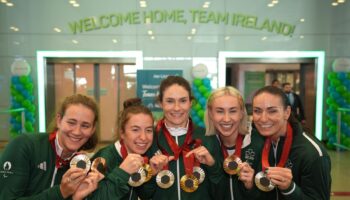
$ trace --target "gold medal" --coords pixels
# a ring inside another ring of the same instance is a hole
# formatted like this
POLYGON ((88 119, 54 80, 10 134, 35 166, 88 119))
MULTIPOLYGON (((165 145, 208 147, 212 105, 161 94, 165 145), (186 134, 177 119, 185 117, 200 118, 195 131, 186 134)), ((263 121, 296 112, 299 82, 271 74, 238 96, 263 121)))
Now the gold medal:
POLYGON ((96 157, 92 163, 91 168, 92 171, 94 171, 94 170, 99 172, 103 174, 106 172, 106 160, 102 157, 97 157, 97 159, 96 157))
POLYGON ((190 193, 196 191, 198 188, 199 182, 197 178, 192 174, 192 175, 187 174, 183 176, 182 176, 180 180, 180 185, 181 189, 185 191, 185 192, 189 192, 190 193))
POLYGON ((86 154, 81 154, 74 156, 70 162, 70 166, 71 168, 75 167, 83 169, 87 172, 85 173, 89 172, 91 166, 91 162, 89 158, 86 154))
POLYGON ((228 174, 233 175, 237 174, 240 170, 239 164, 243 163, 242 162, 241 160, 238 156, 234 155, 230 155, 232 156, 229 156, 224 160, 223 165, 224 171, 228 174))
POLYGON ((200 184, 204 181, 205 177, 205 174, 204 170, 200 167, 199 166, 195 166, 193 169, 193 174, 198 180, 199 184, 200 184))
POLYGON ((171 187, 173 184, 175 179, 174 175, 171 171, 167 170, 163 170, 159 172, 156 177, 156 182, 158 186, 164 189, 171 187))
POLYGON ((143 168, 145 172, 145 182, 149 181, 152 177, 153 173, 151 168, 149 164, 145 164, 144 163, 143 168))
POLYGON ((143 167, 141 167, 138 171, 138 172, 131 174, 129 180, 128 179, 128 184, 133 187, 137 187, 141 185, 145 182, 146 177, 146 173, 143 167))
POLYGON ((261 171, 262 172, 257 173, 255 177, 255 183, 257 187, 261 190, 265 192, 268 192, 274 189, 275 187, 275 185, 266 177, 266 173, 265 173, 261 171))

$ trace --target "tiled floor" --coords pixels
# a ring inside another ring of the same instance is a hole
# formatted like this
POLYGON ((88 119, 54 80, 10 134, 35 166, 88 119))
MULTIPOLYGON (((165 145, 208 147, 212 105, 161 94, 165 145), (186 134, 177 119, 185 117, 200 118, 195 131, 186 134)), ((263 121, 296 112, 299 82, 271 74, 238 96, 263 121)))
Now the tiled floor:
POLYGON ((350 200, 350 151, 343 151, 339 152, 333 151, 329 151, 329 154, 331 158, 332 162, 332 172, 331 170, 332 178, 332 190, 336 195, 337 193, 338 192, 345 192, 349 195, 347 196, 335 196, 335 195, 331 196, 331 200, 350 200))
MULTIPOLYGON (((331 196, 331 200, 350 200, 350 151, 339 151, 341 152, 334 151, 330 151, 328 152, 331 158, 332 162, 332 172, 331 170, 332 177, 332 188, 331 190, 334 194, 331 196)), ((3 149, 4 144, 0 144, 0 156, 3 149)), ((97 147, 99 148, 106 145, 107 144, 102 144, 97 147)))

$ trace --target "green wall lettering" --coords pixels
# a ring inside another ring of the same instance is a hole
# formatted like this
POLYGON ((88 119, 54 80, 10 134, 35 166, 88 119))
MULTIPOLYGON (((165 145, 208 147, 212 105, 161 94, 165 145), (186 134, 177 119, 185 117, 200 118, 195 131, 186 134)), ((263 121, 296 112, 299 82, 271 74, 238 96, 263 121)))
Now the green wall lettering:
POLYGON ((132 11, 125 13, 114 13, 106 15, 102 15, 97 17, 89 17, 68 23, 70 31, 74 34, 102 29, 107 29, 113 27, 117 27, 125 25, 154 24, 169 23, 187 24, 188 21, 198 24, 221 24, 263 31, 274 33, 285 36, 292 36, 295 30, 296 25, 289 24, 281 21, 268 19, 260 20, 257 16, 247 15, 239 13, 219 12, 209 11, 201 9, 192 9, 187 11, 180 9, 173 10, 153 10, 140 12, 136 11, 132 11))

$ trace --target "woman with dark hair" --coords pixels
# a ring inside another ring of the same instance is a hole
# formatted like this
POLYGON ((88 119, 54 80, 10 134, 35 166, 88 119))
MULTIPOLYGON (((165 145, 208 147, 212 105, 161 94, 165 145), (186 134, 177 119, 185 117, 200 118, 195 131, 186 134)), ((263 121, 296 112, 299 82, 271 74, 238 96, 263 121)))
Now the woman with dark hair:
POLYGON ((93 159, 100 157, 104 158, 106 163, 106 178, 100 182, 98 189, 87 199, 114 199, 137 200, 139 196, 143 194, 139 193, 142 189, 141 185, 152 177, 152 171, 148 163, 148 158, 145 154, 150 147, 153 141, 153 117, 151 111, 146 107, 141 104, 141 99, 137 98, 134 98, 124 101, 124 108, 119 117, 118 123, 119 133, 117 141, 115 143, 101 149, 94 155, 93 159))
POLYGON ((187 80, 179 76, 169 76, 160 83, 158 100, 163 111, 164 117, 156 124, 156 132, 154 141, 153 152, 157 151, 156 156, 161 155, 169 156, 171 159, 166 159, 158 160, 152 164, 158 173, 155 179, 157 186, 152 197, 154 199, 184 200, 197 199, 207 200, 208 199, 215 199, 215 194, 211 194, 210 185, 211 182, 217 183, 221 178, 221 163, 215 162, 214 157, 220 153, 220 148, 215 136, 207 137, 204 129, 196 126, 192 121, 189 115, 192 103, 191 87, 187 80))
MULTIPOLYGON (((60 107, 53 124, 53 130, 48 134, 24 134, 18 137, 8 144, 3 153, 0 159, 0 166, 3 166, 4 171, 1 171, 0 182, 0 199, 65 199, 72 196, 83 182, 90 187, 84 187, 89 192, 97 188, 97 183, 100 179, 100 174, 96 172, 91 172, 87 175, 86 170, 79 168, 69 168, 70 159, 75 156, 78 151, 83 150, 90 150, 94 149, 97 143, 97 137, 96 128, 98 120, 98 108, 96 102, 88 97, 80 94, 76 94, 66 98, 60 107)), ((82 189, 78 193, 79 198, 82 198, 81 194, 88 192, 82 189)))
POLYGON ((261 171, 256 174, 255 181, 258 188, 265 192, 259 199, 309 199, 326 200, 330 198, 331 175, 330 177, 331 163, 330 158, 322 144, 318 140, 304 132, 300 123, 293 117, 289 103, 287 98, 283 91, 273 86, 267 86, 258 90, 253 97, 253 121, 257 131, 265 137, 265 141, 262 156, 261 171))

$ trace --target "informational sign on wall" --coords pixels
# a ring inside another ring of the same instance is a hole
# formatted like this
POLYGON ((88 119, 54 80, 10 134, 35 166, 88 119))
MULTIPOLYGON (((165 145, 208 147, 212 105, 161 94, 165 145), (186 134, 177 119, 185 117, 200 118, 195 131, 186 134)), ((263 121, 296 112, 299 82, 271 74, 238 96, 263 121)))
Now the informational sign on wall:
POLYGON ((246 103, 252 103, 252 97, 257 90, 265 86, 265 72, 255 72, 247 71, 246 70, 245 75, 244 95, 246 103))
POLYGON ((166 78, 170 75, 182 76, 183 73, 182 70, 138 70, 137 73, 137 96, 142 99, 143 104, 149 108, 152 112, 155 112, 162 111, 157 103, 157 97, 159 93, 159 86, 162 80, 166 78))

